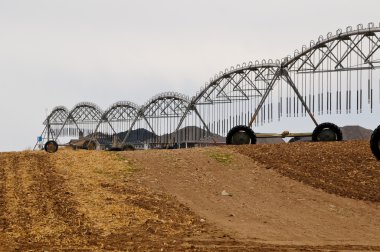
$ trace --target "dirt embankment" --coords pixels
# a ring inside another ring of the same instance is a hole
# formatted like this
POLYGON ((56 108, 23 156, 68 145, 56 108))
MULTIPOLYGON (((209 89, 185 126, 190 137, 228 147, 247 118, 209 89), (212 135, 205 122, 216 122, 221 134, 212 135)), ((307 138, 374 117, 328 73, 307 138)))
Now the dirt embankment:
POLYGON ((0 188, 0 251, 15 250, 38 250, 81 249, 96 250, 100 249, 133 250, 142 250, 149 249, 156 250, 179 247, 184 249, 192 247, 186 240, 191 239, 200 239, 206 231, 205 225, 188 208, 174 200, 169 196, 155 193, 132 183, 128 183, 129 174, 134 168, 114 154, 102 152, 68 151, 60 151, 52 156, 42 152, 0 153, 0 173, 1 177, 0 188))
POLYGON ((116 153, 62 150, 54 154, 38 152, 0 153, 0 251, 82 250, 91 251, 109 250, 124 251, 225 251, 274 251, 293 248, 293 246, 279 246, 248 240, 242 240, 237 238, 220 228, 204 221, 199 215, 169 194, 152 190, 140 184, 133 176, 137 171, 138 165, 135 158, 126 159, 116 153))
POLYGON ((272 244, 322 246, 337 246, 336 249, 344 249, 351 246, 380 246, 380 205, 376 200, 378 196, 379 165, 371 155, 368 146, 364 149, 364 142, 343 142, 341 143, 308 143, 223 147, 186 150, 137 152, 125 154, 127 158, 135 161, 140 170, 133 174, 133 178, 145 186, 176 196, 179 201, 186 204, 208 222, 222 228, 225 232, 241 239, 248 239, 272 244), (293 177, 279 169, 291 170, 298 177, 293 177), (355 146, 356 156, 344 152, 355 146), (308 165, 314 169, 312 175, 310 170, 308 165), (364 197, 367 201, 356 200, 364 197), (340 192, 344 197, 334 194, 340 192), (331 177, 327 178, 331 168, 331 177), (341 153, 343 158, 337 158, 341 153), (351 182, 359 179, 358 183, 351 182), (365 184, 359 182, 367 180, 365 184), (350 174, 356 174, 355 178, 350 174))
POLYGON ((328 192, 345 197, 375 202, 380 202, 380 162, 375 159, 370 150, 368 141, 344 141, 342 142, 312 143, 310 142, 272 145, 240 146, 233 147, 234 150, 255 160, 269 169, 273 169, 283 175, 328 192))
POLYGON ((208 251, 349 250, 380 250, 380 238, 379 165, 371 155, 366 142, 343 142, 339 143, 305 143, 189 149, 185 150, 158 150, 117 153, 62 150, 54 154, 38 152, 0 153, 0 251, 23 250, 99 250, 208 251))

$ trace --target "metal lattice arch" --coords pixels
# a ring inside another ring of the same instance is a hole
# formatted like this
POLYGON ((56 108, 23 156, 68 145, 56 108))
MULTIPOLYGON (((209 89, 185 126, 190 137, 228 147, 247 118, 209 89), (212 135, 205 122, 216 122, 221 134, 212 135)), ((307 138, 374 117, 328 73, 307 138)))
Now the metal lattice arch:
POLYGON ((311 41, 308 48, 305 44, 302 48, 301 52, 297 50, 294 52, 294 56, 289 56, 284 59, 282 66, 287 67, 289 71, 306 72, 331 71, 344 71, 369 69, 373 69, 379 67, 380 61, 379 59, 373 60, 376 54, 379 55, 380 42, 379 38, 380 26, 375 28, 374 23, 369 23, 367 29, 360 23, 355 31, 351 26, 347 27, 345 33, 339 28, 334 36, 330 31, 325 38, 323 36, 319 36, 317 42, 311 41), (349 57, 357 57, 361 63, 359 66, 350 64, 349 57), (317 53, 321 53, 322 57, 315 57, 317 53), (334 63, 331 65, 327 64, 329 63, 334 63), (363 42, 365 45, 363 48, 363 42), (327 62, 331 60, 333 62, 327 62))
MULTIPOLYGON (((141 107, 128 103, 115 103, 100 116, 94 112, 93 122, 98 125, 96 132, 108 135, 125 133, 117 136, 117 142, 138 144, 153 147, 203 143, 218 143, 223 141, 230 129, 237 125, 244 125, 254 128, 286 118, 310 117, 315 125, 320 125, 319 119, 329 115, 376 113, 380 99, 380 60, 380 23, 377 28, 372 22, 366 27, 359 25, 354 28, 350 27, 322 36, 281 60, 254 61, 235 66, 218 73, 191 98, 175 92, 161 93, 153 97, 141 107), (128 125, 121 130, 104 131, 100 125, 115 124, 118 120, 128 125), (128 110, 124 116, 117 118, 122 108, 128 110), (109 111, 115 111, 114 115, 109 111)), ((74 109, 68 114, 68 124, 72 126, 79 120, 75 115, 84 115, 85 111, 74 113, 74 109)), ((87 104, 90 111, 101 110, 93 104, 87 104)), ((86 124, 91 124, 87 119, 86 124)))
POLYGON ((119 147, 126 141, 130 131, 133 129, 134 124, 140 120, 138 115, 140 108, 137 104, 127 101, 120 101, 113 104, 107 109, 106 109, 96 127, 93 141, 97 140, 96 141, 97 143, 102 149, 115 148, 119 147))
POLYGON ((147 118, 151 118, 172 117, 170 116, 176 117, 180 116, 184 113, 190 102, 190 98, 180 93, 174 92, 164 92, 156 95, 147 101, 142 107, 140 112, 147 118))
POLYGON ((92 137, 92 135, 95 131, 96 127, 98 123, 101 119, 103 113, 101 109, 95 104, 90 102, 82 102, 75 105, 72 110, 70 110, 68 115, 58 134, 54 140, 56 140, 60 137, 75 137, 80 139, 78 140, 83 140, 86 136, 86 140, 92 137))
MULTIPOLYGON (((280 61, 273 62, 272 60, 264 61, 260 62, 250 62, 247 64, 238 65, 219 73, 196 94, 192 101, 193 106, 200 112, 202 118, 205 118, 206 122, 212 134, 226 136, 227 132, 235 125, 248 124, 254 109, 258 104, 260 99, 268 89, 270 83, 276 81, 278 77, 276 74, 281 67, 280 61)), ((263 118, 266 114, 265 112, 263 118)))
POLYGON ((180 137, 181 137, 180 132, 176 130, 182 117, 189 113, 188 109, 190 104, 190 98, 184 95, 176 92, 164 92, 156 95, 147 101, 141 108, 139 112, 139 117, 140 121, 136 124, 136 128, 141 129, 137 133, 135 137, 141 143, 152 148, 170 147, 181 142, 180 137))
MULTIPOLYGON (((41 134, 41 141, 37 141, 36 146, 35 144, 34 149, 36 149, 38 144, 38 142, 45 142, 49 140, 49 139, 53 139, 57 137, 59 133, 61 128, 64 124, 68 116, 69 112, 69 110, 64 106, 55 106, 50 113, 43 122, 44 128, 41 134)), ((38 147, 41 148, 42 146, 38 147)))
POLYGON ((212 115, 217 113, 217 121, 212 120, 214 125, 210 130, 220 132, 224 135, 233 125, 244 124, 249 126, 273 122, 273 117, 278 117, 279 121, 284 116, 289 117, 310 116, 315 124, 318 125, 315 115, 332 114, 333 108, 338 115, 344 111, 351 114, 354 99, 356 103, 355 109, 357 113, 362 113, 364 104, 363 99, 364 90, 368 95, 368 102, 371 112, 373 108, 373 71, 379 68, 380 60, 380 28, 371 23, 366 28, 358 24, 356 31, 349 26, 344 33, 340 28, 335 35, 328 33, 326 37, 320 36, 317 42, 311 41, 309 47, 303 46, 300 53, 297 49, 293 56, 289 56, 280 61, 265 61, 239 65, 215 75, 195 97, 194 104, 199 107, 203 105, 213 105, 212 115), (356 80, 355 87, 352 87, 354 77, 356 80), (342 82, 347 86, 342 88, 342 82))
POLYGON ((46 119, 43 124, 46 125, 47 123, 47 121, 49 121, 51 125, 56 125, 63 124, 67 117, 69 113, 68 109, 64 106, 57 106, 53 108, 51 112, 46 119))

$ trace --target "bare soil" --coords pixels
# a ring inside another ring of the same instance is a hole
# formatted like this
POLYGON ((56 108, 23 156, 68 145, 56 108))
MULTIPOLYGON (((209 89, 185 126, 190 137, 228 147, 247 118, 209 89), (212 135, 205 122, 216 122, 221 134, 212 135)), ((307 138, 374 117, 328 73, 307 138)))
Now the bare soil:
POLYGON ((380 162, 375 159, 370 150, 369 145, 369 141, 344 141, 342 142, 334 142, 316 143, 310 142, 272 145, 236 146, 234 148, 237 152, 250 157, 269 169, 273 169, 283 175, 328 192, 345 197, 375 202, 380 202, 380 162))
POLYGON ((157 150, 116 153, 93 151, 60 150, 56 153, 30 152, 0 153, 0 251, 51 251, 68 250, 91 251, 113 250, 121 251, 283 251, 380 250, 380 229, 379 176, 380 164, 372 157, 367 142, 310 143, 204 148, 181 150, 157 150))
POLYGON ((140 170, 133 174, 133 178, 144 186, 173 195, 181 202, 187 205, 209 223, 223 229, 228 234, 238 238, 279 245, 335 246, 335 249, 343 249, 347 246, 374 246, 380 250, 380 204, 376 201, 379 197, 380 162, 374 159, 366 142, 353 142, 329 143, 303 143, 268 145, 237 146, 186 150, 134 152, 126 154, 127 159, 133 159, 140 170), (227 192, 231 196, 222 196, 223 191, 227 192))
POLYGON ((136 171, 132 160, 126 159, 115 153, 61 150, 54 154, 37 152, 0 153, 0 251, 57 251, 64 250, 97 251, 109 250, 124 251, 197 251, 224 250, 234 251, 277 250, 276 246, 251 242, 241 242, 227 235, 216 227, 202 221, 199 216, 172 196, 154 191, 137 183, 130 176, 136 171))

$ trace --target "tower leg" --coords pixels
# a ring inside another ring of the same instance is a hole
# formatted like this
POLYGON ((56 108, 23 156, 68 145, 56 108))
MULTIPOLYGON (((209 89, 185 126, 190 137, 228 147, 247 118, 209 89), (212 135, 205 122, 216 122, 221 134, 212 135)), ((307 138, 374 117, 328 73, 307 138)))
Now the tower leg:
POLYGON ((254 113, 248 125, 249 128, 251 128, 259 112, 271 91, 275 84, 277 80, 281 75, 281 69, 278 69, 275 74, 273 78, 270 83, 269 83, 267 88, 261 99, 259 104, 254 113))
POLYGON ((282 70, 281 76, 282 75, 285 79, 287 83, 289 84, 296 94, 298 98, 301 102, 305 109, 316 126, 318 126, 318 122, 316 120, 314 116, 311 112, 309 108, 304 100, 302 96, 299 92, 297 88, 289 75, 289 74, 286 70, 282 70))

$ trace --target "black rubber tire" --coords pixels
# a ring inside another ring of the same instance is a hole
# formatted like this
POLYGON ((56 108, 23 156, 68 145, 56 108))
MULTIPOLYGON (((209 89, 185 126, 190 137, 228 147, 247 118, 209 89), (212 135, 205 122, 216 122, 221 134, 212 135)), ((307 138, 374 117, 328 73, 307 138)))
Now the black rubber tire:
POLYGON ((343 137, 343 135, 341 129, 336 125, 332 123, 321 123, 323 124, 319 124, 314 130, 312 134, 312 141, 320 141, 318 138, 319 134, 325 129, 328 129, 334 132, 336 136, 336 140, 333 141, 342 141, 343 137))
POLYGON ((57 142, 53 141, 55 140, 49 140, 51 141, 47 141, 44 146, 45 151, 49 153, 53 153, 57 152, 58 148, 58 146, 57 142))
POLYGON ((226 139, 226 143, 227 145, 231 145, 233 144, 232 141, 233 135, 238 132, 245 131, 243 132, 247 133, 250 138, 250 144, 256 144, 256 139, 257 141, 256 135, 253 130, 249 127, 243 125, 239 125, 234 127, 228 132, 226 139))
POLYGON ((379 144, 380 140, 380 124, 373 132, 371 136, 370 143, 370 147, 372 152, 377 159, 380 160, 380 148, 379 144))

